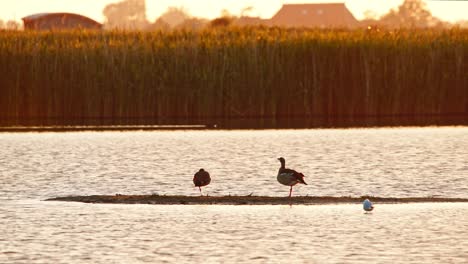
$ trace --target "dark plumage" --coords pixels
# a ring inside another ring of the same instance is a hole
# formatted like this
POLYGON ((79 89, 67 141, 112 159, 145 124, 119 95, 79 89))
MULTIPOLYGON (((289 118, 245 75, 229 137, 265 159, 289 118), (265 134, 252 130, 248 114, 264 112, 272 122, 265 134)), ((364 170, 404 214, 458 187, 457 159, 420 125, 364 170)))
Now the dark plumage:
POLYGON ((199 187, 200 193, 201 195, 201 187, 204 186, 208 185, 211 181, 211 178, 209 173, 202 168, 194 175, 193 182, 196 187, 199 187))
POLYGON ((281 166, 278 172, 277 178, 278 182, 284 185, 290 186, 290 190, 289 197, 291 197, 292 191, 292 186, 293 186, 299 183, 307 185, 307 184, 304 180, 304 176, 303 174, 291 169, 286 168, 285 165, 285 158, 281 157, 277 159, 281 162, 281 166))

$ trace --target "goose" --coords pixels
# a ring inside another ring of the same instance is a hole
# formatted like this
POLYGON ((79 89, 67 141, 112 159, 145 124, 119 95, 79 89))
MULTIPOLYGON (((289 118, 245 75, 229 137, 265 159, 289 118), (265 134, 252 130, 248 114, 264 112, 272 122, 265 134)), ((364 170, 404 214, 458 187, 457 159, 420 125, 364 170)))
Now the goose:
POLYGON ((210 174, 202 168, 197 172, 195 174, 193 180, 194 185, 199 188, 200 193, 202 196, 201 187, 204 186, 208 185, 211 181, 210 174))
POLYGON ((291 197, 292 191, 292 187, 297 184, 300 183, 307 185, 307 184, 304 180, 304 175, 294 170, 285 168, 285 158, 281 157, 277 159, 281 162, 281 166, 278 172, 277 178, 278 182, 284 185, 290 186, 290 190, 289 197, 291 197))
POLYGON ((374 208, 371 201, 369 199, 365 199, 363 203, 363 209, 367 212, 369 212, 373 210, 374 208))

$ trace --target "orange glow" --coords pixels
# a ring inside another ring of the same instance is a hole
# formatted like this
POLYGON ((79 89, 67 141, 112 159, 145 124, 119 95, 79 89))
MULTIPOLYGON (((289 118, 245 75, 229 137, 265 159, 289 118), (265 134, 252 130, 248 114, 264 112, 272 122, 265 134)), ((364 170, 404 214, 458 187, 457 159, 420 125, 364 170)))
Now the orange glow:
MULTIPOLYGON (((259 16, 264 18, 268 18, 275 14, 281 7, 282 4, 293 3, 302 3, 341 2, 326 0, 318 1, 276 0, 266 1, 238 0, 234 1, 230 0, 221 1, 217 0, 146 0, 147 12, 148 19, 152 22, 170 6, 179 7, 183 7, 192 15, 198 17, 214 18, 219 16, 223 9, 228 10, 231 14, 239 16, 244 8, 252 6, 251 10, 245 14, 251 16, 259 16)), ((103 8, 109 3, 118 2, 120 0, 95 0, 91 1, 71 0, 18 0, 2 4, 0 11, 0 19, 5 20, 15 20, 19 21, 23 17, 31 14, 45 12, 70 12, 82 14, 100 22, 104 20, 102 13, 103 8)), ((468 1, 427 1, 427 5, 430 9, 433 15, 450 22, 454 22, 462 20, 468 20, 468 1)), ((377 15, 381 15, 402 3, 402 0, 388 0, 384 1, 372 0, 346 0, 346 5, 357 19, 363 19, 365 11, 371 11, 377 15)))

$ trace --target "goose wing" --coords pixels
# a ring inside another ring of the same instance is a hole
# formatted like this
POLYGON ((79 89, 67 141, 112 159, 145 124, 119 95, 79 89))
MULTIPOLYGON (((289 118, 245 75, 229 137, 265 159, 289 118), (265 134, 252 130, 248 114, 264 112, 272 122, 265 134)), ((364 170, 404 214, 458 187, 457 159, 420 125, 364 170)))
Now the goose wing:
POLYGON ((284 168, 285 169, 280 169, 278 175, 278 181, 280 181, 280 183, 285 184, 284 182, 289 182, 289 183, 285 185, 290 185, 290 183, 294 182, 294 184, 297 183, 301 183, 307 185, 307 184, 304 180, 304 175, 292 169, 284 168), (281 182, 280 179, 280 178, 282 178, 281 182))
POLYGON ((206 171, 200 171, 196 173, 195 174, 193 180, 195 186, 204 186, 209 184, 211 180, 209 173, 206 171))

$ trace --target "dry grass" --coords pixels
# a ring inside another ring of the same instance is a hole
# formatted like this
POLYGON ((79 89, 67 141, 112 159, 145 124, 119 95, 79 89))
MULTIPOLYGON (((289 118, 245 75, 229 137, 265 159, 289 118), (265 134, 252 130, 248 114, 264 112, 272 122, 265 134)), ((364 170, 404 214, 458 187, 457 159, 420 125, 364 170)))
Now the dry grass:
POLYGON ((158 124, 218 124, 222 127, 312 127, 437 124, 468 124, 468 30, 456 29, 444 30, 351 31, 267 28, 246 28, 212 29, 199 32, 185 31, 143 33, 139 32, 0 32, 0 125, 135 125, 158 124))

